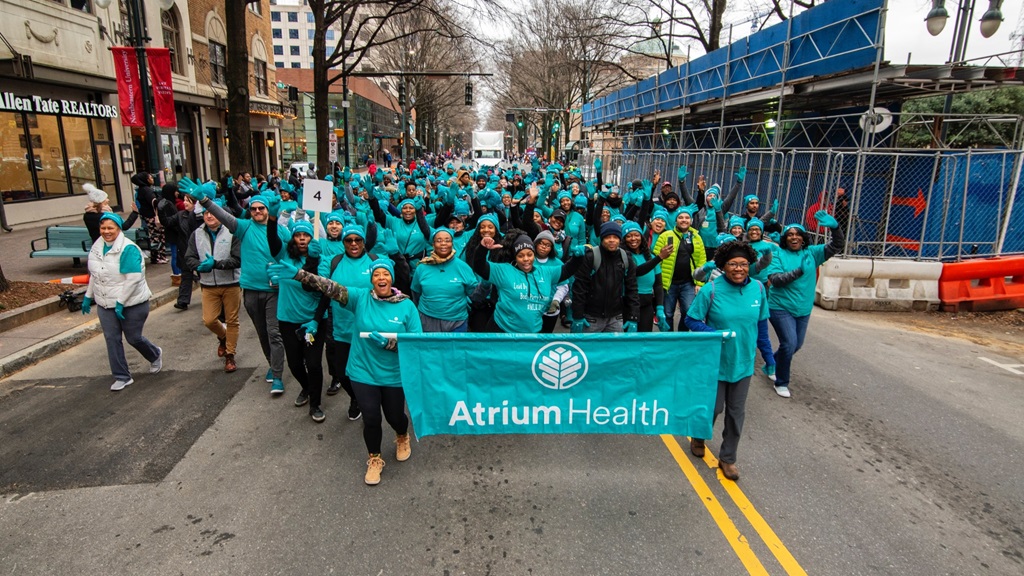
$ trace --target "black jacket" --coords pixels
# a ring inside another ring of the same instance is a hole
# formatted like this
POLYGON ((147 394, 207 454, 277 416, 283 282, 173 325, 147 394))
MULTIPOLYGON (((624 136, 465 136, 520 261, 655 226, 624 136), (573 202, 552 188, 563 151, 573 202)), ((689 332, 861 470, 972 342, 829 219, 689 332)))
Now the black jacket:
POLYGON ((148 183, 148 178, 149 174, 144 172, 140 172, 131 177, 131 181, 137 188, 136 199, 139 214, 144 218, 154 218, 156 215, 155 206, 159 191, 157 187, 148 183))
POLYGON ((611 318, 621 314, 624 322, 629 321, 636 322, 638 317, 639 299, 636 275, 636 265, 634 260, 627 252, 624 267, 623 259, 619 251, 609 252, 600 246, 593 249, 602 251, 600 269, 594 270, 594 250, 587 251, 584 257, 584 262, 576 273, 572 289, 573 317, 580 320, 586 316, 600 318, 611 318))

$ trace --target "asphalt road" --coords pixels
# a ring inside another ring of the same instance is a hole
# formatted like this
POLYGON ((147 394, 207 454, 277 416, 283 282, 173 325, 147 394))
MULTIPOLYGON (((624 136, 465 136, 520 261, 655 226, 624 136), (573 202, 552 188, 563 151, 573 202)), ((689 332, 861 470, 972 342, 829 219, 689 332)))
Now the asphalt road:
MULTIPOLYGON (((0 574, 532 574, 971 574, 1024 573, 1024 481, 1022 471, 1024 376, 991 363, 1016 364, 1024 361, 984 345, 900 330, 890 317, 815 312, 805 348, 796 357, 792 400, 777 398, 765 378, 754 378, 738 463, 742 477, 737 484, 718 478, 711 453, 704 463, 688 455, 686 438, 618 436, 430 437, 414 443, 412 459, 396 463, 387 432, 383 483, 364 486, 365 457, 359 423, 346 420, 344 395, 326 398, 327 421, 319 426, 291 402, 298 388, 292 381, 283 399, 270 399, 251 326, 244 320, 238 374, 224 375, 214 354, 215 340, 202 329, 198 307, 184 313, 164 306, 151 316, 146 332, 166 352, 165 372, 151 377, 134 351, 128 355, 140 374, 125 392, 111 394, 102 339, 96 338, 0 383, 0 574)), ((709 452, 717 453, 720 424, 709 452)))

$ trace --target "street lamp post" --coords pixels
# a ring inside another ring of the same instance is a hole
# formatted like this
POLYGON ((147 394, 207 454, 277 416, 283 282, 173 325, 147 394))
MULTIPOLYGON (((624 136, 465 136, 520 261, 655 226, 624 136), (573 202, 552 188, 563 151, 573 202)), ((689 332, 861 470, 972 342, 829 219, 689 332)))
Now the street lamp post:
MULTIPOLYGON (((151 39, 146 34, 145 16, 143 12, 143 5, 141 0, 126 0, 126 7, 128 12, 129 38, 136 52, 141 89, 143 112, 145 123, 145 135, 148 157, 148 164, 150 172, 154 172, 160 168, 159 132, 155 122, 153 94, 148 75, 148 68, 146 50, 146 43, 151 39)), ((174 0, 159 0, 161 10, 169 10, 174 4, 174 0)), ((110 6, 112 0, 94 0, 96 5, 103 10, 110 6)))
MULTIPOLYGON (((973 16, 975 8, 976 0, 958 0, 954 35, 951 45, 950 54, 947 64, 956 65, 963 62, 970 33, 969 23, 973 16)), ((988 38, 995 34, 1003 20, 1001 10, 1002 0, 989 0, 989 7, 980 20, 980 30, 983 37, 988 38)), ((945 0, 932 0, 932 8, 925 19, 927 30, 932 36, 936 36, 942 32, 950 15, 945 7, 945 0)), ((941 126, 939 138, 939 144, 944 145, 948 127, 944 121, 946 115, 950 115, 953 99, 953 92, 946 95, 943 110, 943 120, 941 126)))

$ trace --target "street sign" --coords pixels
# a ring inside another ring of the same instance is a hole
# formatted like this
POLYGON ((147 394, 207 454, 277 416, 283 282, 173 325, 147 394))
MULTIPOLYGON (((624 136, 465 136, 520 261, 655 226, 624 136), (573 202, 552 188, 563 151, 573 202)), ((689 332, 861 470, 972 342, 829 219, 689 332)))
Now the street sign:
POLYGON ((571 109, 570 108, 570 113, 575 114, 579 114, 581 111, 581 109, 575 108, 571 109))
POLYGON ((333 186, 332 182, 324 180, 319 180, 307 178, 303 182, 303 209, 308 213, 312 213, 316 212, 327 213, 333 211, 333 186))
POLYGON ((336 133, 332 131, 329 135, 329 162, 333 163, 338 160, 338 137, 336 133))

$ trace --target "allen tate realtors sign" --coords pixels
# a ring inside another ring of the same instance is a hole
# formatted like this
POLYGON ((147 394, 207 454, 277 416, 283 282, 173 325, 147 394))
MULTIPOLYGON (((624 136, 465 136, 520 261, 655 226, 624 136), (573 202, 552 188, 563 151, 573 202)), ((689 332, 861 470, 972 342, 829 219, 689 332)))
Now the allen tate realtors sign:
POLYGON ((2 92, 0 96, 0 110, 19 111, 44 114, 59 114, 63 115, 113 119, 118 118, 118 110, 117 106, 71 100, 55 99, 46 98, 34 95, 30 96, 19 96, 9 92, 2 92))

